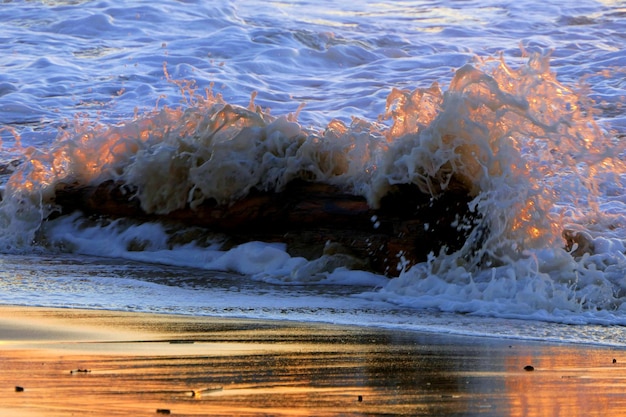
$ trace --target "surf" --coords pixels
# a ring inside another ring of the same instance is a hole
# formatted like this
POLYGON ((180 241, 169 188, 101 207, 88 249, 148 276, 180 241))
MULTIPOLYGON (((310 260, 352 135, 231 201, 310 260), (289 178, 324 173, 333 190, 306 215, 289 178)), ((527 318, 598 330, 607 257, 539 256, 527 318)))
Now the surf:
POLYGON ((277 116, 255 104, 254 94, 246 107, 230 103, 210 89, 199 92, 193 81, 172 79, 164 66, 164 73, 180 91, 185 104, 174 107, 166 105, 115 124, 76 120, 71 127, 62 131, 48 149, 20 148, 20 161, 6 171, 0 214, 4 252, 21 252, 36 248, 151 261, 158 258, 167 263, 233 271, 259 277, 276 276, 278 281, 322 279, 352 266, 331 257, 307 260, 289 255, 283 245, 250 243, 223 249, 220 235, 202 232, 179 242, 171 238, 181 230, 135 219, 106 219, 75 214, 53 218, 62 209, 54 203, 59 185, 95 186, 112 180, 139 202, 142 212, 163 216, 185 207, 196 208, 208 199, 227 206, 255 192, 281 192, 294 180, 332 185, 349 194, 362 197, 374 209, 395 185, 411 185, 434 201, 447 192, 451 184, 460 184, 470 200, 466 209, 473 214, 471 222, 460 218, 454 226, 466 240, 455 250, 444 247, 429 254, 426 261, 414 262, 403 255, 395 261, 400 275, 370 297, 413 307, 500 317, 532 317, 558 321, 619 322, 623 293, 621 277, 611 272, 624 263, 624 247, 619 214, 606 209, 620 201, 605 190, 615 190, 624 179, 623 144, 595 119, 594 102, 575 87, 562 84, 550 68, 550 54, 527 53, 526 62, 513 67, 502 57, 478 58, 457 70, 446 89, 437 84, 409 89, 392 88, 386 100, 386 111, 376 120, 353 119, 349 124, 335 118, 322 127, 302 126, 298 121, 300 106, 292 113, 277 116))

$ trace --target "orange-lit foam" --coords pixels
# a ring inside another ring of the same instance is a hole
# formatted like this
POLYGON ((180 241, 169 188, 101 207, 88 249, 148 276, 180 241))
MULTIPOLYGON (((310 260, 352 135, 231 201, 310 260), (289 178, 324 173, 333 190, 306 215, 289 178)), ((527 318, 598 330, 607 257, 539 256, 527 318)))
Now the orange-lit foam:
POLYGON ((298 178, 340 185, 348 191, 365 196, 374 208, 393 184, 412 183, 435 197, 446 189, 454 177, 476 198, 472 206, 482 215, 483 229, 491 231, 484 250, 496 258, 507 240, 515 243, 515 251, 560 242, 561 220, 550 213, 563 188, 552 184, 567 174, 592 191, 593 176, 606 171, 626 172, 624 164, 610 154, 610 140, 595 123, 589 101, 558 81, 550 69, 548 56, 532 55, 526 64, 513 69, 501 59, 482 59, 458 69, 446 92, 437 83, 413 91, 393 89, 387 99, 387 111, 376 123, 355 118, 350 125, 334 119, 323 129, 304 128, 297 123, 297 114, 276 117, 254 103, 254 93, 247 108, 229 104, 209 89, 203 96, 197 94, 193 81, 172 81, 164 66, 165 76, 179 87, 186 104, 179 108, 164 107, 111 127, 76 120, 73 129, 64 132, 48 152, 26 151, 23 167, 8 181, 6 196, 38 195, 31 203, 41 205, 52 199, 55 185, 61 182, 93 184, 112 179, 133 185, 145 211, 164 214, 187 205, 192 207, 210 198, 224 204, 247 195, 252 189, 280 191, 289 181, 298 178), (583 156, 587 165, 577 165, 583 156))

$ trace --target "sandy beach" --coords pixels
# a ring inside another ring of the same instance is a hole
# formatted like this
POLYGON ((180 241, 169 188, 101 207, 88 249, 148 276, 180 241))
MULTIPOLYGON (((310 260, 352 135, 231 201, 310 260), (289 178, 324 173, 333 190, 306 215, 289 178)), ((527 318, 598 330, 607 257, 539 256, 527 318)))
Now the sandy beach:
POLYGON ((182 416, 394 415, 465 416, 590 416, 623 415, 626 411, 626 350, 606 347, 550 344, 327 325, 101 311, 0 306, 0 390, 3 399, 0 408, 1 416, 67 416, 78 415, 135 416, 171 415, 182 416))

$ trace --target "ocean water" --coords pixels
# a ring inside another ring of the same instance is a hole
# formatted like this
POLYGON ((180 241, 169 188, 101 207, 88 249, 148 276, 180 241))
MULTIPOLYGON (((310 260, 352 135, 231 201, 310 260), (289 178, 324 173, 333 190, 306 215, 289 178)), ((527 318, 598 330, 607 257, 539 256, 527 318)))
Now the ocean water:
POLYGON ((0 156, 2 195, 0 206, 0 303, 326 322, 437 332, 626 346, 626 53, 626 4, 620 0, 532 1, 280 2, 128 1, 35 0, 3 2, 0 8, 0 156), (86 187, 114 181, 138 199, 143 210, 167 220, 172 211, 211 199, 225 206, 255 191, 281 191, 290 181, 302 179, 334 185, 365 199, 374 209, 395 184, 412 184, 434 199, 445 192, 452 177, 462 182, 471 198, 468 208, 479 219, 476 224, 458 224, 459 232, 469 230, 467 240, 458 250, 433 251, 426 261, 413 264, 400 257, 394 278, 359 269, 330 254, 312 260, 289 255, 284 244, 256 241, 226 247, 216 234, 175 241, 171 224, 132 218, 101 218, 78 212, 60 214, 54 198, 63 184, 86 187))

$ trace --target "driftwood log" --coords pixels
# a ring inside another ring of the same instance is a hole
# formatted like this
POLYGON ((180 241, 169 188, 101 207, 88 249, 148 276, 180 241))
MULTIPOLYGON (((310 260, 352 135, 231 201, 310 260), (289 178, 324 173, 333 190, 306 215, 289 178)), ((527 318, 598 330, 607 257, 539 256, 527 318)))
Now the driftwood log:
POLYGON ((88 215, 162 222, 172 227, 180 226, 201 228, 207 232, 223 234, 228 237, 228 243, 233 245, 254 240, 285 243, 291 255, 315 259, 326 253, 342 253, 363 263, 359 267, 390 276, 398 275, 401 263, 407 266, 425 260, 430 251, 438 253, 443 246, 453 251, 463 245, 470 230, 460 231, 451 225, 458 223, 459 219, 471 217, 468 208, 469 197, 462 186, 450 187, 448 192, 435 199, 423 194, 414 185, 397 185, 383 198, 378 209, 371 208, 365 198, 347 193, 335 186, 298 180, 291 183, 280 193, 253 191, 245 197, 228 205, 220 205, 210 199, 193 209, 188 207, 163 215, 145 213, 129 186, 110 181, 94 186, 61 184, 57 187, 55 201, 60 210, 55 216, 67 214, 79 210, 88 215))

